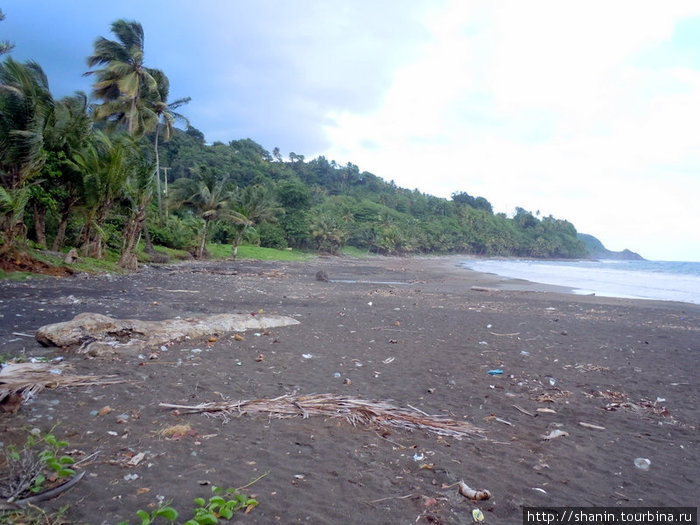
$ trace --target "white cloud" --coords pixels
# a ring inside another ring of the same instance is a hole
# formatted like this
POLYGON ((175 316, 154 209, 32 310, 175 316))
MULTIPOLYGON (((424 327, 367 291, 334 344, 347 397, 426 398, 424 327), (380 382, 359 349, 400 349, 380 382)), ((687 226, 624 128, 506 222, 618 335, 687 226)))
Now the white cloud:
POLYGON ((700 239, 694 229, 700 222, 699 208, 688 195, 700 195, 698 127, 700 120, 700 70, 677 67, 670 61, 666 66, 644 67, 639 58, 643 53, 671 39, 676 21, 691 14, 700 15, 700 8, 695 3, 595 2, 580 3, 544 2, 454 3, 426 24, 434 37, 414 62, 396 71, 382 107, 369 113, 334 112, 330 115, 334 124, 325 129, 332 144, 324 154, 350 161, 400 185, 445 197, 458 190, 487 197, 499 211, 511 212, 516 205, 571 220, 582 231, 593 233, 616 249, 630 247, 654 258, 690 257, 700 261, 700 239), (671 245, 672 232, 679 232, 678 245, 671 245), (692 256, 687 248, 688 241, 696 245, 692 256))

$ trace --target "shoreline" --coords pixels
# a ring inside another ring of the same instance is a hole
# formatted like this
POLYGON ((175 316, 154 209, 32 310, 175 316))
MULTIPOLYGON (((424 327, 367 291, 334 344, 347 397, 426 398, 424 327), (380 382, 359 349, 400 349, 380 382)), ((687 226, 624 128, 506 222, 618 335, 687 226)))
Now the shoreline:
POLYGON ((23 444, 27 427, 47 430, 60 422, 54 433, 85 456, 99 450, 99 460, 84 466, 85 479, 45 508, 55 510, 67 504, 70 522, 135 520, 135 509, 149 509, 161 494, 188 520, 193 498, 210 495, 209 486, 241 487, 257 479, 245 492, 260 501, 260 506, 236 518, 239 523, 473 523, 471 511, 478 507, 492 524, 521 522, 523 506, 695 506, 699 467, 700 392, 697 384, 700 307, 692 304, 573 295, 558 291, 497 289, 501 279, 457 266, 460 256, 414 258, 373 257, 364 259, 325 257, 300 262, 226 261, 154 266, 129 275, 78 276, 3 283, 0 293, 0 354, 63 359, 73 374, 115 375, 128 383, 44 390, 16 413, 0 413, 0 430, 5 444, 23 444), (136 353, 123 351, 90 360, 73 350, 42 347, 28 336, 45 324, 67 321, 82 312, 96 312, 122 319, 162 320, 223 313, 289 316, 299 325, 233 334, 218 333, 136 353), (189 405, 226 400, 267 399, 314 392, 389 403, 398 407, 468 423, 486 431, 486 439, 457 439, 420 430, 390 429, 322 417, 278 419, 264 415, 232 414, 227 420, 165 409, 159 403, 189 405), (456 491, 458 481, 493 494, 489 501, 471 502, 456 491), (186 433, 172 438, 163 432, 176 425, 190 426, 186 433), (652 464, 646 472, 634 466, 635 458, 648 458, 652 464), (127 462, 141 452, 146 459, 135 467, 127 462), (322 269, 332 282, 315 280, 322 269))

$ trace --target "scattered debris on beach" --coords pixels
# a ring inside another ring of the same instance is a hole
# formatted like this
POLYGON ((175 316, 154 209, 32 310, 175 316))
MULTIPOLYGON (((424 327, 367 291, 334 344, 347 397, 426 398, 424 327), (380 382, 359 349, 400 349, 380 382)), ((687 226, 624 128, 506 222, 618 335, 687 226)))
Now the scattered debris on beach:
POLYGON ((229 402, 212 402, 191 406, 160 403, 161 407, 183 410, 187 413, 197 413, 218 414, 224 417, 235 415, 240 416, 249 413, 266 413, 281 418, 287 418, 301 416, 305 419, 311 416, 340 417, 352 424, 391 426, 413 430, 420 429, 444 436, 451 436, 456 438, 473 437, 485 438, 485 431, 465 421, 458 421, 438 416, 432 416, 419 411, 400 408, 382 401, 370 401, 334 394, 312 394, 296 396, 285 395, 270 399, 259 399, 229 402))

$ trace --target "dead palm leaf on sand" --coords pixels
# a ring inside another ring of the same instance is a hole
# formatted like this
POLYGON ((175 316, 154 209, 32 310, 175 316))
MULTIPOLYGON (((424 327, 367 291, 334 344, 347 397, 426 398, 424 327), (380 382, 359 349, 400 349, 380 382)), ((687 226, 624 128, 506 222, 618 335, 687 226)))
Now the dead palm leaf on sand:
POLYGON ((121 379, 116 379, 112 376, 98 376, 65 374, 63 366, 50 363, 8 363, 0 369, 0 404, 21 394, 22 401, 26 402, 43 389, 76 386, 85 386, 103 384, 111 384, 125 382, 121 379))
POLYGON ((415 410, 400 408, 383 401, 369 401, 346 396, 331 394, 312 394, 298 396, 286 395, 270 399, 257 399, 231 402, 227 401, 213 402, 190 406, 160 403, 162 407, 184 410, 188 413, 212 413, 224 416, 264 413, 280 418, 320 416, 343 418, 352 424, 391 426, 413 430, 420 429, 440 435, 459 438, 468 437, 486 438, 483 430, 465 421, 458 421, 440 416, 434 416, 415 410))

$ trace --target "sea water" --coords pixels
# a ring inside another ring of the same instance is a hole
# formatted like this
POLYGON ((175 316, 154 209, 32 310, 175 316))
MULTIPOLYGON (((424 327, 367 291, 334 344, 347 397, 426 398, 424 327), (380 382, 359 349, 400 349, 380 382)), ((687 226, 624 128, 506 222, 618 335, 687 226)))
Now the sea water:
POLYGON ((481 272, 570 288, 576 293, 612 297, 677 301, 700 304, 700 262, 642 261, 609 260, 591 261, 553 261, 531 260, 472 259, 461 262, 464 267, 481 272))

